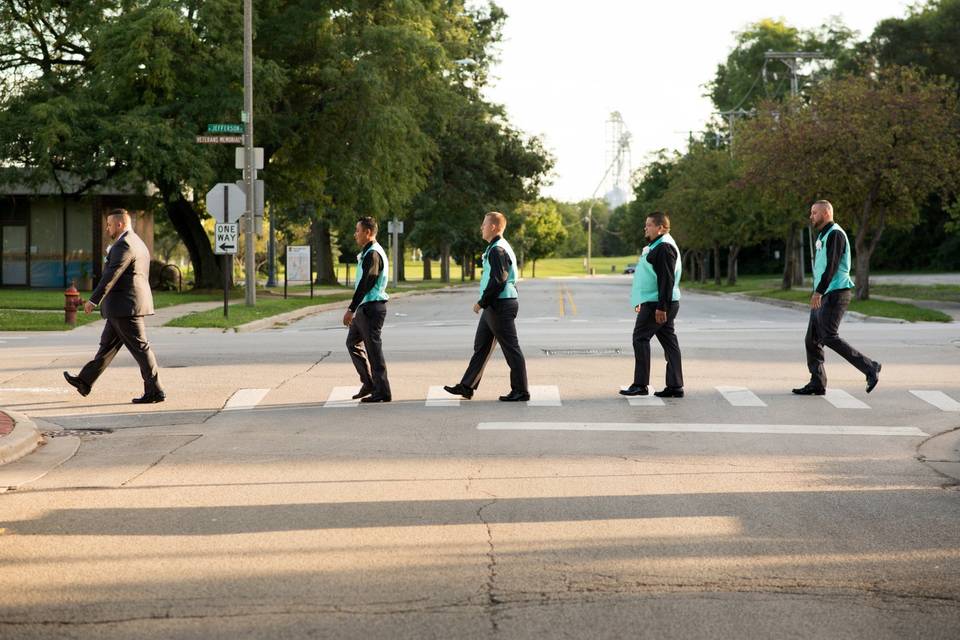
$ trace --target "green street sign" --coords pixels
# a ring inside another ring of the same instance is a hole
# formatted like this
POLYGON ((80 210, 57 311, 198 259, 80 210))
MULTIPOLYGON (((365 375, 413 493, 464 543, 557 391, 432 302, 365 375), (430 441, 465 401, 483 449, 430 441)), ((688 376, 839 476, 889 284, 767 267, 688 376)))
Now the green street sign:
POLYGON ((244 134, 244 125, 240 124, 225 124, 220 123, 216 124, 208 124, 207 129, 207 133, 225 133, 244 134))

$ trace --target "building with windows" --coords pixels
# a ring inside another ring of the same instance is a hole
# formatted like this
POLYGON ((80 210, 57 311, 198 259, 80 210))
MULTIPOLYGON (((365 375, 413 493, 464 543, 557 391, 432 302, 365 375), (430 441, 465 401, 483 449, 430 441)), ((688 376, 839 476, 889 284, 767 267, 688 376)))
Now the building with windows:
POLYGON ((137 193, 130 189, 100 188, 80 197, 64 196, 53 182, 39 187, 13 184, 0 184, 0 287, 65 288, 74 281, 81 290, 90 289, 99 279, 110 238, 106 234, 106 216, 111 209, 121 207, 130 211, 134 219, 134 230, 153 252, 153 216, 147 210, 150 193, 137 193))

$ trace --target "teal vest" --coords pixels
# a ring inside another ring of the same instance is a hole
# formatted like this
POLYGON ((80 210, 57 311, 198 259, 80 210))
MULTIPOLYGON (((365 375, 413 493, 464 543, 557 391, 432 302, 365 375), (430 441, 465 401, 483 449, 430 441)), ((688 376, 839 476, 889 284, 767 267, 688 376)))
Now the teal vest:
POLYGON ((481 297, 488 284, 490 277, 490 265, 488 257, 490 251, 495 247, 501 247, 507 254, 511 260, 507 281, 502 292, 498 295, 498 299, 519 298, 516 287, 517 277, 517 260, 514 251, 508 242, 501 237, 489 245, 484 252, 482 258, 482 274, 480 284, 481 297))
POLYGON ((386 291, 387 279, 387 275, 389 271, 389 265, 387 255, 380 244, 374 241, 369 249, 358 254, 357 258, 358 262, 356 279, 355 284, 355 291, 364 276, 363 269, 363 260, 370 251, 376 251, 380 256, 383 263, 383 267, 374 285, 361 301, 360 305, 368 302, 389 300, 389 296, 386 291))
POLYGON ((850 270, 851 254, 849 239, 844 231, 838 224, 834 223, 826 233, 817 240, 814 266, 813 289, 817 287, 827 267, 827 255, 826 246, 828 237, 835 232, 841 233, 846 241, 846 246, 844 254, 841 259, 834 276, 828 285, 826 293, 836 290, 854 288, 854 283, 849 274, 850 270))
POLYGON ((673 238, 668 232, 644 248, 636 265, 634 273, 631 295, 631 305, 635 307, 646 302, 657 302, 659 298, 658 281, 656 273, 652 265, 648 262, 647 257, 651 251, 664 242, 674 247, 677 252, 677 259, 675 267, 675 280, 672 295, 672 301, 679 301, 681 296, 679 286, 682 270, 682 264, 679 249, 673 238))

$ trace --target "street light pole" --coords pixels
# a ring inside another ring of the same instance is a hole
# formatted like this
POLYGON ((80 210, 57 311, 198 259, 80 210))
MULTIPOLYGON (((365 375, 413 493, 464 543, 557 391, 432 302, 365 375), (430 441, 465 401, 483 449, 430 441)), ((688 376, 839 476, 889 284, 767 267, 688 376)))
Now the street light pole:
POLYGON ((255 210, 256 206, 254 193, 255 177, 253 143, 253 91, 252 0, 244 0, 244 53, 243 57, 245 130, 244 177, 246 200, 245 210, 246 230, 245 258, 246 306, 256 306, 255 241, 255 210))
POLYGON ((610 172, 617 161, 617 158, 614 159, 607 168, 601 180, 598 184, 591 196, 588 207, 587 218, 587 231, 588 235, 587 250, 587 271, 588 275, 592 275, 591 267, 592 253, 592 209, 598 192, 606 180, 610 172))

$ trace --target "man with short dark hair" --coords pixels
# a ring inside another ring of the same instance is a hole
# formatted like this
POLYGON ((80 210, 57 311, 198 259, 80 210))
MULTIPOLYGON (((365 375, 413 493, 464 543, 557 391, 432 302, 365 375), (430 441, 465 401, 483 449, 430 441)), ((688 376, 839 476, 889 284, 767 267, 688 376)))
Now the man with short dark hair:
POLYGON ((125 346, 139 365, 144 385, 144 395, 131 401, 136 404, 159 403, 167 398, 160 384, 156 359, 146 336, 144 317, 154 313, 153 299, 149 283, 150 256, 146 244, 133 232, 131 215, 125 209, 113 209, 107 217, 107 232, 114 242, 108 251, 106 264, 98 285, 84 305, 84 312, 90 314, 97 305, 106 321, 101 337, 99 350, 93 360, 86 364, 76 377, 63 371, 64 378, 83 396, 88 395, 94 384, 116 355, 121 346, 125 346))
POLYGON ((878 384, 881 364, 866 357, 841 338, 838 333, 839 325, 852 297, 851 290, 854 286, 850 273, 851 251, 846 233, 833 219, 834 213, 832 204, 826 200, 819 200, 811 206, 809 219, 818 232, 814 262, 813 292, 810 303, 811 308, 805 342, 808 369, 811 375, 810 381, 805 386, 791 390, 796 395, 825 395, 827 381, 823 345, 830 347, 866 376, 866 392, 870 393, 878 384))
POLYGON ((620 391, 623 396, 647 396, 650 373, 650 338, 656 336, 664 351, 666 362, 666 388, 653 394, 658 397, 679 398, 684 397, 681 353, 674 327, 674 320, 679 310, 681 263, 678 246, 670 234, 670 219, 665 213, 655 212, 647 216, 645 223, 645 237, 650 243, 643 251, 635 267, 631 297, 631 303, 637 315, 633 335, 635 366, 633 381, 629 387, 620 391))
POLYGON ((383 353, 381 334, 386 315, 388 260, 386 253, 376 239, 378 224, 374 218, 365 215, 356 222, 354 237, 361 250, 357 257, 358 262, 355 285, 355 292, 350 305, 343 317, 343 324, 349 328, 346 343, 348 351, 362 383, 361 389, 354 397, 364 403, 377 403, 393 401, 383 353))
POLYGON ((515 322, 519 307, 516 285, 518 270, 516 257, 510 245, 503 237, 506 224, 506 217, 500 212, 488 212, 484 217, 481 227, 481 236, 489 243, 483 254, 479 300, 472 306, 475 313, 482 313, 475 336, 474 353, 459 384, 443 387, 448 393, 470 399, 478 386, 487 362, 498 342, 510 369, 511 389, 509 393, 499 397, 499 401, 510 402, 530 400, 525 362, 519 343, 515 322))

